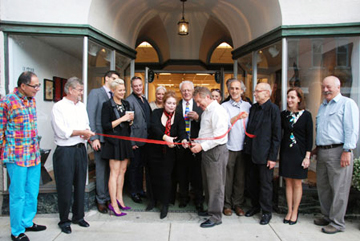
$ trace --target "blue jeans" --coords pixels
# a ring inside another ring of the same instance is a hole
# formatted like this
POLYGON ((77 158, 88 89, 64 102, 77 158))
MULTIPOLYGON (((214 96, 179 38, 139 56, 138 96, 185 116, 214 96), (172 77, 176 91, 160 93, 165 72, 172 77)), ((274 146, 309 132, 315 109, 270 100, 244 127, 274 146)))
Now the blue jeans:
POLYGON ((10 201, 9 199, 10 207, 10 221, 11 231, 12 235, 17 236, 20 234, 25 232, 25 228, 33 226, 33 220, 36 214, 37 210, 37 199, 39 191, 40 179, 41 164, 35 166, 29 167, 25 167, 19 166, 14 163, 7 163, 6 166, 9 175, 10 181, 9 193, 10 201))

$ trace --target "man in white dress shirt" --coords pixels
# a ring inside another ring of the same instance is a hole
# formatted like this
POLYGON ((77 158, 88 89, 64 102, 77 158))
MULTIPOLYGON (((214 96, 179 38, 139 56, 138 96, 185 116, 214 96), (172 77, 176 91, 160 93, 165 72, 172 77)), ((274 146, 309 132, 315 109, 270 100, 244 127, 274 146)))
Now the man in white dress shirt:
POLYGON ((201 117, 199 136, 200 139, 205 138, 192 144, 191 151, 194 153, 198 153, 203 150, 202 160, 203 187, 205 191, 205 196, 208 206, 207 216, 208 214, 209 218, 199 226, 205 228, 212 227, 222 223, 222 212, 224 201, 224 194, 226 171, 226 167, 228 159, 228 150, 226 146, 228 138, 226 133, 228 129, 229 116, 226 111, 218 102, 211 99, 211 91, 205 87, 196 87, 194 93, 194 99, 197 105, 204 111, 201 117))
POLYGON ((58 224, 62 232, 69 234, 71 233, 71 222, 79 225, 83 227, 89 227, 89 225, 84 219, 84 205, 85 187, 87 167, 87 154, 85 144, 90 137, 95 134, 90 130, 88 116, 85 105, 80 101, 83 94, 83 84, 81 80, 75 77, 71 77, 65 85, 64 90, 67 95, 61 100, 54 105, 51 113, 52 121, 51 119, 55 142, 57 146, 53 156, 53 162, 56 185, 58 196, 58 205, 60 220, 58 224), (71 208, 72 191, 72 187, 74 187, 74 201, 71 208), (72 221, 68 219, 70 208, 72 209, 72 221))

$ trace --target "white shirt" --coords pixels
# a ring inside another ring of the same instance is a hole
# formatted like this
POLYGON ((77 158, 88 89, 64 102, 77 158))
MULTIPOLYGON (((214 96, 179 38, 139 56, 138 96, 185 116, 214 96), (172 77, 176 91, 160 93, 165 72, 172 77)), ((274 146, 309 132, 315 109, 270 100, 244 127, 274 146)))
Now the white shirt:
POLYGON ((63 96, 63 99, 58 102, 54 104, 51 115, 52 119, 51 120, 52 126, 54 133, 55 144, 61 146, 70 146, 75 145, 81 143, 86 143, 86 140, 85 140, 79 136, 71 136, 74 130, 83 130, 90 129, 88 116, 85 105, 80 101, 75 104, 74 102, 70 100, 63 96))
POLYGON ((111 96, 112 97, 110 93, 112 91, 104 85, 103 86, 103 87, 105 90, 110 100, 111 96))
MULTIPOLYGON (((183 117, 185 117, 185 115, 186 105, 187 101, 183 99, 182 103, 183 111, 183 117)), ((189 112, 193 110, 193 99, 190 99, 189 102, 189 112)))
MULTIPOLYGON (((212 101, 206 108, 202 114, 201 119, 199 135, 199 138, 218 137, 223 135, 227 132, 228 128, 229 117, 226 110, 216 101, 212 101)), ((228 135, 225 135, 223 138, 214 140, 202 140, 196 141, 201 144, 201 146, 204 151, 207 151, 219 145, 226 144, 228 139, 228 135)))

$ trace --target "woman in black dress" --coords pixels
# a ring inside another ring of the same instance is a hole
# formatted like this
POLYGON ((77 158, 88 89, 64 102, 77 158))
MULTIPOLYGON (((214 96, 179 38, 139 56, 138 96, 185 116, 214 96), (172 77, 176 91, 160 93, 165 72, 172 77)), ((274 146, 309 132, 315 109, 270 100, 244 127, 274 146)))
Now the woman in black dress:
POLYGON ((298 210, 302 196, 302 179, 306 179, 309 165, 310 165, 310 155, 313 143, 313 125, 311 113, 305 110, 305 106, 304 95, 301 89, 297 87, 293 87, 288 90, 287 95, 287 109, 281 113, 281 118, 283 134, 280 152, 280 175, 285 178, 286 186, 286 196, 288 208, 288 212, 283 221, 283 222, 292 225, 297 224, 298 210))
MULTIPOLYGON (((102 158, 109 159, 110 173, 109 181, 108 185, 111 202, 108 206, 110 213, 112 212, 117 216, 122 216, 127 214, 122 212, 121 213, 120 209, 126 210, 131 208, 126 206, 125 205, 123 199, 123 192, 124 178, 129 159, 133 157, 132 147, 129 141, 106 137, 105 138, 105 144, 102 151, 102 158)), ((130 112, 130 104, 124 99, 125 95, 125 87, 123 79, 116 79, 109 85, 113 93, 113 98, 103 104, 101 118, 104 134, 123 136, 130 136, 130 125, 134 118, 134 114, 130 112)))
POLYGON ((182 116, 175 112, 176 106, 176 95, 174 91, 169 91, 165 93, 164 100, 164 108, 154 110, 151 117, 150 139, 163 140, 167 142, 167 145, 161 145, 151 144, 149 147, 149 152, 150 156, 148 165, 149 169, 148 175, 149 175, 148 191, 150 200, 146 210, 151 210, 155 205, 157 201, 162 202, 162 207, 160 216, 161 220, 167 216, 172 186, 172 175, 176 154, 176 149, 174 144, 174 140, 180 140, 184 148, 188 148, 187 136, 185 129, 185 122, 182 116))

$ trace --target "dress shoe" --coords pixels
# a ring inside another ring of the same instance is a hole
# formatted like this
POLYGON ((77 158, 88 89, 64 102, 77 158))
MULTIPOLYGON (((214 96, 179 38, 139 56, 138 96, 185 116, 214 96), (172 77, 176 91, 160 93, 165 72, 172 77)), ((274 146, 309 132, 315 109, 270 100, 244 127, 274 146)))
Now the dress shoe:
POLYGON ((283 220, 284 225, 285 224, 289 224, 290 220, 287 220, 285 217, 283 220))
POLYGON ((272 217, 272 214, 270 213, 266 213, 262 215, 260 222, 261 225, 265 225, 269 223, 272 217))
POLYGON ((204 211, 198 211, 198 216, 209 216, 209 214, 207 210, 202 210, 204 211))
POLYGON ((179 204, 179 208, 185 208, 187 205, 187 203, 185 202, 180 202, 179 204))
POLYGON ((137 194, 141 197, 139 198, 147 198, 147 196, 146 192, 143 191, 137 194))
POLYGON ((237 216, 244 216, 245 214, 244 210, 237 206, 235 208, 235 212, 237 216))
POLYGON ((160 213, 160 219, 163 219, 167 216, 168 212, 168 205, 163 205, 163 206, 160 213))
POLYGON ((29 238, 23 233, 22 233, 17 236, 11 235, 11 239, 14 241, 29 241, 29 238))
POLYGON ((112 212, 115 216, 117 216, 118 217, 127 215, 127 214, 123 212, 117 213, 114 208, 111 204, 111 203, 108 205, 110 217, 112 212))
POLYGON ((155 206, 154 202, 152 201, 150 202, 149 202, 145 210, 146 211, 151 211, 155 206))
POLYGON ((72 221, 73 224, 77 224, 82 227, 89 227, 90 226, 88 222, 87 222, 83 219, 82 219, 78 221, 72 221))
POLYGON ((298 219, 298 214, 297 217, 295 221, 292 221, 290 218, 289 222, 289 225, 295 225, 297 223, 298 219))
POLYGON ((104 204, 97 203, 97 208, 99 212, 104 214, 108 212, 106 205, 104 204))
POLYGON ((223 210, 223 214, 226 216, 231 216, 232 214, 232 210, 229 208, 224 208, 223 210))
POLYGON ((62 232, 68 234, 70 234, 72 231, 70 225, 65 225, 67 226, 61 226, 63 227, 60 226, 62 232))
POLYGON ((315 219, 314 220, 314 224, 320 226, 325 226, 330 224, 331 223, 324 218, 317 218, 315 219))
POLYGON ((201 223, 200 227, 205 228, 214 227, 215 225, 219 225, 223 223, 221 221, 217 222, 214 222, 209 219, 208 218, 205 222, 201 223))
POLYGON ((43 225, 38 225, 34 223, 32 224, 34 225, 25 229, 27 231, 25 232, 32 231, 36 231, 34 232, 46 230, 47 227, 43 225))
POLYGON ((334 234, 338 232, 341 232, 342 230, 336 228, 331 225, 328 225, 326 226, 321 229, 322 231, 323 232, 329 234, 334 234))
POLYGON ((131 198, 135 203, 142 203, 142 200, 138 194, 133 194, 132 193, 131 198))
POLYGON ((246 212, 245 216, 248 217, 250 217, 260 212, 260 209, 258 208, 252 207, 254 208, 252 208, 246 212))

